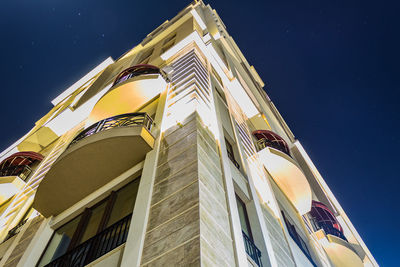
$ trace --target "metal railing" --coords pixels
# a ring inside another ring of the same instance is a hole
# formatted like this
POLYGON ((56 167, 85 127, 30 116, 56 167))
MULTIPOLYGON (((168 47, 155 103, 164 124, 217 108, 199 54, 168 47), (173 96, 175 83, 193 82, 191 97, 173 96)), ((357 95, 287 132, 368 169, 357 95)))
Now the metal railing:
POLYGON ((242 231, 244 242, 246 252, 255 263, 260 267, 262 267, 261 256, 261 252, 249 237, 242 231))
POLYGON ((46 267, 82 267, 104 255, 119 246, 126 242, 127 237, 131 220, 132 214, 130 214, 99 233, 68 252, 62 256, 58 258, 46 265, 46 267))
POLYGON ((15 166, 11 166, 4 168, 0 169, 0 177, 11 176, 16 176, 20 177, 23 181, 27 181, 26 180, 30 174, 31 174, 32 170, 28 165, 17 165, 15 166))
POLYGON ((159 68, 149 65, 138 65, 129 68, 121 72, 117 77, 113 84, 113 86, 114 86, 127 80, 141 75, 152 74, 162 74, 159 68))
POLYGON ((323 229, 326 235, 330 234, 331 235, 338 237, 346 241, 348 241, 347 240, 343 233, 335 228, 333 226, 331 223, 316 222, 315 225, 316 223, 317 228, 322 229, 323 229))
POLYGON ((7 241, 7 240, 16 235, 20 232, 23 226, 28 220, 30 218, 27 218, 23 220, 16 225, 16 226, 9 230, 7 235, 4 241, 3 242, 7 241))
POLYGON ((259 139, 256 144, 257 150, 259 151, 267 147, 270 147, 278 150, 286 154, 291 157, 290 153, 287 150, 285 146, 281 145, 277 142, 274 142, 269 140, 265 138, 261 138, 263 139, 259 139))
POLYGON ((127 114, 123 114, 111 117, 100 121, 90 126, 77 135, 71 142, 69 146, 70 147, 78 142, 83 139, 96 133, 106 130, 119 127, 134 126, 143 126, 150 131, 153 123, 152 118, 145 113, 129 113, 127 114))
POLYGON ((239 164, 235 159, 233 154, 231 154, 228 150, 227 153, 228 157, 237 169, 240 169, 240 165, 239 164))

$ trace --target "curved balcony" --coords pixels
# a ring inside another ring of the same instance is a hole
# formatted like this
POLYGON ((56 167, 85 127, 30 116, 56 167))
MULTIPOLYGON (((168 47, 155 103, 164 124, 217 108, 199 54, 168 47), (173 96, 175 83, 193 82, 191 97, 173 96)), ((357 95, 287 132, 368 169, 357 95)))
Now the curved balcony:
POLYGON ((130 113, 112 117, 98 122, 83 131, 77 135, 67 148, 55 162, 40 184, 37 190, 33 206, 37 210, 45 217, 58 214, 109 182, 127 170, 143 160, 148 152, 153 148, 154 138, 150 133, 152 122, 151 118, 145 113, 130 113))
POLYGON ((258 150, 261 150, 267 147, 270 147, 278 150, 290 156, 290 151, 289 147, 284 139, 275 133, 271 131, 265 130, 257 130, 259 131, 254 131, 253 134, 257 139, 257 145, 258 150))
POLYGON ((112 87, 95 105, 89 116, 88 124, 90 124, 116 115, 134 112, 138 110, 164 90, 167 84, 167 79, 161 70, 155 66, 147 65, 136 65, 121 72, 117 77, 112 87))
POLYGON ((312 208, 310 212, 310 215, 313 226, 316 231, 315 234, 334 266, 347 267, 351 267, 364 266, 362 260, 350 243, 348 243, 342 228, 331 210, 321 202, 312 201, 312 208))
POLYGON ((253 132, 253 134, 258 140, 257 147, 259 151, 258 154, 261 161, 278 186, 291 202, 298 212, 302 215, 310 211, 311 207, 312 195, 311 188, 305 176, 295 161, 291 158, 288 145, 286 143, 280 136, 270 131, 263 130, 253 132))
POLYGON ((31 167, 35 165, 40 162, 44 158, 41 154, 34 152, 31 151, 27 152, 17 152, 3 160, 0 164, 0 203, 6 200, 22 189, 24 185, 32 171, 31 167))
POLYGON ((347 241, 343 233, 343 228, 341 227, 334 214, 327 206, 320 202, 313 200, 311 209, 310 214, 312 218, 313 225, 316 230, 323 229, 326 234, 333 235, 347 241))

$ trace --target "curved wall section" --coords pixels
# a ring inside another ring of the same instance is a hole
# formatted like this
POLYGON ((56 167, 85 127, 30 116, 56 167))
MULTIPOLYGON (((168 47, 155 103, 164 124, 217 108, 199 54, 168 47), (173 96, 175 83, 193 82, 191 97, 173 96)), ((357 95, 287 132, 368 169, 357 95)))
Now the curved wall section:
POLYGON ((120 74, 115 82, 113 87, 96 103, 88 119, 87 125, 91 124, 109 117, 115 116, 121 114, 135 112, 166 89, 167 83, 165 79, 161 73, 141 73, 137 75, 127 75, 126 70, 120 74))
POLYGON ((100 130, 88 134, 87 129, 77 136, 76 139, 84 133, 84 137, 73 143, 65 150, 53 165, 40 184, 37 190, 34 201, 33 207, 46 217, 58 214, 65 210, 106 184, 127 170, 145 159, 146 154, 153 148, 154 142, 154 138, 149 131, 149 127, 145 123, 134 125, 131 124, 127 126, 126 120, 122 121, 119 115, 118 118, 111 121, 105 120, 98 123, 103 126, 100 130), (105 124, 113 122, 111 124, 104 127, 105 124))
POLYGON ((293 159, 285 153, 277 149, 266 147, 258 152, 259 157, 268 172, 282 191, 301 215, 309 212, 311 208, 312 194, 311 188, 306 177, 293 159))

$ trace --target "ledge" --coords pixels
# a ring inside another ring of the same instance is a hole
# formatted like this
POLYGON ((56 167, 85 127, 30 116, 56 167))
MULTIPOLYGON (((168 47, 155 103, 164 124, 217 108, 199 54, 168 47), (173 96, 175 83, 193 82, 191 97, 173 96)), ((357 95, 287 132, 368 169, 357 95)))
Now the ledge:
POLYGON ((346 241, 338 237, 328 234, 326 236, 323 230, 316 231, 314 234, 317 238, 327 254, 329 258, 335 267, 363 267, 364 265, 362 260, 356 252, 352 245, 346 241))
POLYGON ((311 210, 312 193, 311 188, 306 177, 293 159, 283 152, 274 148, 266 147, 258 152, 259 157, 267 170, 282 191, 288 198, 296 208, 301 215, 305 214, 311 210))
POLYGON ((25 185, 25 183, 20 177, 16 176, 7 176, 3 177, 0 177, 0 203, 2 203, 14 195, 22 189, 25 185))
POLYGON ((115 178, 122 173, 143 160, 148 152, 153 148, 154 142, 154 138, 146 128, 142 126, 128 126, 114 128, 99 132, 84 138, 75 144, 65 150, 53 165, 40 184, 35 197, 33 207, 41 213, 45 218, 57 215, 115 178))
POLYGON ((110 117, 121 114, 134 112, 161 93, 166 87, 167 83, 161 74, 147 74, 131 78, 112 87, 95 105, 89 116, 88 125, 110 117))

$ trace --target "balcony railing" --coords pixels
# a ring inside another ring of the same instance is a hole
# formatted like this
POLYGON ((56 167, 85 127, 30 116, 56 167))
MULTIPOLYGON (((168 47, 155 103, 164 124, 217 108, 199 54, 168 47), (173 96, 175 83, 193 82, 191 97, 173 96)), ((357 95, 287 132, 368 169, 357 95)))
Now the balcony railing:
POLYGON ((313 226, 315 231, 322 229, 324 230, 325 234, 333 235, 347 241, 346 237, 344 236, 343 229, 340 225, 335 216, 333 212, 324 204, 320 202, 312 200, 312 207, 309 218, 313 226))
POLYGON ((147 74, 162 74, 159 68, 151 65, 137 65, 126 69, 119 74, 115 80, 113 86, 114 86, 127 80, 134 77, 147 74))
POLYGON ((347 240, 343 233, 335 228, 334 228, 332 224, 328 223, 324 223, 320 222, 319 223, 315 223, 316 225, 319 229, 323 229, 326 235, 330 234, 340 238, 346 241, 348 241, 347 240))
POLYGON ((270 147, 278 150, 282 152, 291 157, 290 153, 289 153, 284 145, 282 145, 278 142, 271 141, 265 138, 261 138, 263 139, 259 139, 256 144, 257 148, 258 152, 259 151, 267 147, 270 147))
POLYGON ((18 234, 21 230, 24 224, 27 222, 29 218, 27 218, 23 220, 16 225, 16 226, 9 230, 8 234, 7 235, 7 236, 4 241, 5 241, 18 234))
POLYGON ((70 147, 78 142, 83 139, 96 133, 118 127, 135 126, 144 126, 147 130, 151 131, 152 122, 153 124, 152 118, 145 113, 130 113, 126 114, 119 115, 102 120, 92 125, 83 131, 73 139, 69 146, 70 147))
POLYGON ((95 236, 89 239, 70 251, 46 265, 46 267, 65 267, 69 266, 78 267, 82 267, 97 259, 102 256, 121 245, 125 243, 127 238, 128 234, 132 213, 124 218, 107 228, 95 236))
POLYGON ((32 171, 32 169, 27 165, 17 165, 15 166, 11 166, 4 168, 0 169, 0 177, 11 176, 19 176, 23 181, 27 181, 26 180, 32 171))
POLYGON ((244 242, 246 252, 250 257, 258 266, 262 267, 261 256, 261 252, 249 237, 242 231, 244 242))

